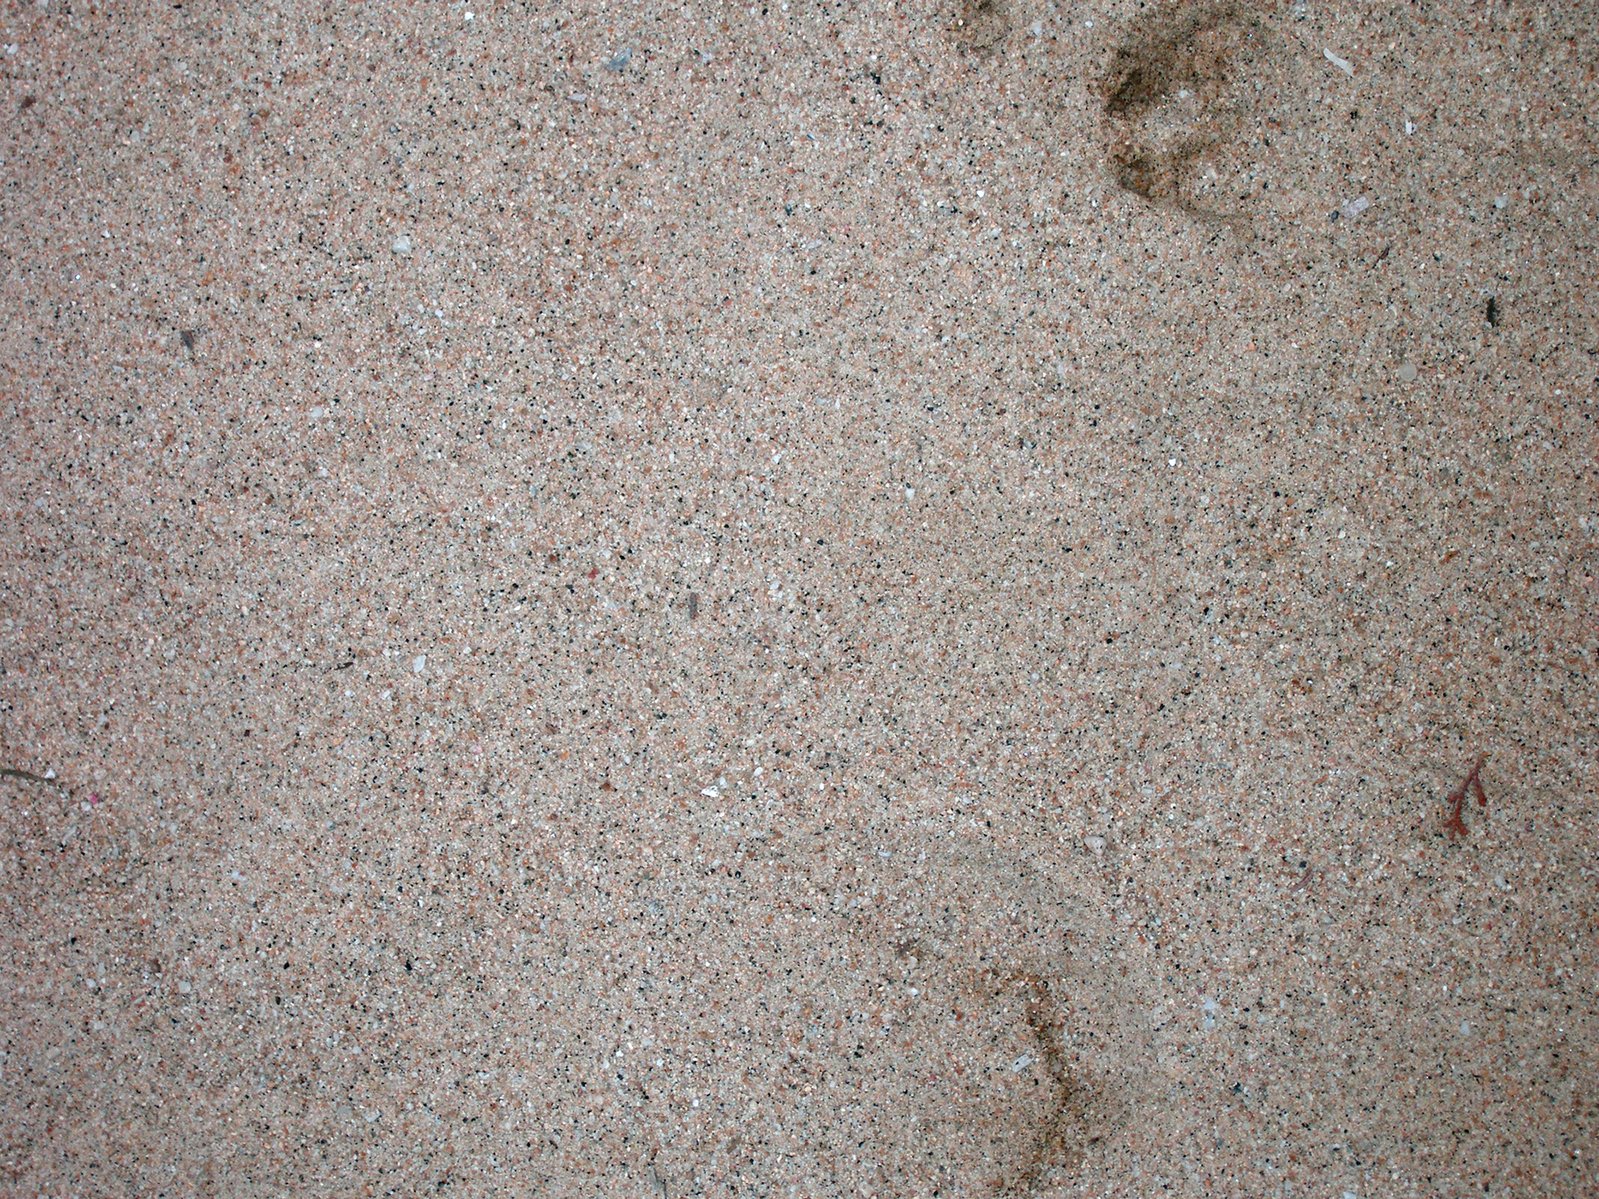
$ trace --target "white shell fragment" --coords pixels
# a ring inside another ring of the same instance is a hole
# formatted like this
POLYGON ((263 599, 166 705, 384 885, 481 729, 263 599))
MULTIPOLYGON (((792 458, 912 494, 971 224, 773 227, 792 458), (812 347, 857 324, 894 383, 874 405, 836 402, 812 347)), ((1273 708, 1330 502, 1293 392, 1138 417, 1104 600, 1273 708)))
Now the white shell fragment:
POLYGON ((1346 220, 1353 220, 1371 207, 1371 201, 1367 196, 1362 195, 1342 204, 1339 210, 1341 217, 1346 220))
POLYGON ((1329 62, 1349 76, 1353 77, 1355 70, 1349 61, 1333 52, 1330 48, 1324 48, 1324 56, 1329 62))

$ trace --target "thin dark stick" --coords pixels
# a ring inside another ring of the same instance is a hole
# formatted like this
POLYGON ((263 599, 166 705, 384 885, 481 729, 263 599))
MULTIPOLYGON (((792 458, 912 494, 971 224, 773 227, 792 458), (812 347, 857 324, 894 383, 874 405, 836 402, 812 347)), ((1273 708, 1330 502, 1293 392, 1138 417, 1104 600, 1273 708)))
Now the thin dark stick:
POLYGON ((66 790, 56 779, 42 776, 26 770, 15 768, 0 768, 0 777, 8 777, 30 782, 42 784, 66 790))

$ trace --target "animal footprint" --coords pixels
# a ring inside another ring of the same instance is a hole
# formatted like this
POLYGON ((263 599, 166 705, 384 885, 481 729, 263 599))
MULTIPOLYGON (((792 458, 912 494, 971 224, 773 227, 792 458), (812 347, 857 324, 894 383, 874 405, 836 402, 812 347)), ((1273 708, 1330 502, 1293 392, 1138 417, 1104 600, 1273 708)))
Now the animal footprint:
POLYGON ((1122 953, 1107 914, 1048 874, 969 842, 943 847, 920 846, 910 862, 891 861, 862 882, 857 959, 881 980, 873 1004, 896 1034, 859 1055, 846 1055, 832 1077, 842 1090, 866 1089, 884 1111, 904 1096, 916 1096, 909 1128, 874 1150, 887 1186, 914 1179, 966 1195, 1027 1195, 1074 1174, 1096 1148, 1117 1135, 1154 1075, 1152 1032, 1144 1007, 1150 985, 1136 976, 1136 957, 1122 953))
POLYGON ((1197 215, 1231 216, 1231 202, 1215 194, 1219 159, 1253 110, 1242 83, 1253 74, 1249 66, 1263 54, 1265 40, 1260 22, 1234 5, 1182 7, 1152 28, 1127 40, 1115 53, 1102 87, 1104 116, 1116 179, 1129 192, 1153 203, 1167 204, 1197 215))
POLYGON ((1012 0, 960 0, 957 13, 949 29, 962 49, 982 52, 993 50, 1007 35, 1012 25, 1012 0))

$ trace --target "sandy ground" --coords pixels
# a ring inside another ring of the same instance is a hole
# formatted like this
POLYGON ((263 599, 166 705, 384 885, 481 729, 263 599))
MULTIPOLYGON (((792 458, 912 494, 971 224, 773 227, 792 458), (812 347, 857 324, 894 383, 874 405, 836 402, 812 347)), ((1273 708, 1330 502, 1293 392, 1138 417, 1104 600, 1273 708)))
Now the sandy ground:
POLYGON ((1599 11, 1591 4, 770 3, 598 9, 532 4, 124 5, 40 0, 0 18, 0 768, 0 1192, 10 1195, 1056 1196, 1559 1196, 1599 1189, 1599 300, 1599 11))

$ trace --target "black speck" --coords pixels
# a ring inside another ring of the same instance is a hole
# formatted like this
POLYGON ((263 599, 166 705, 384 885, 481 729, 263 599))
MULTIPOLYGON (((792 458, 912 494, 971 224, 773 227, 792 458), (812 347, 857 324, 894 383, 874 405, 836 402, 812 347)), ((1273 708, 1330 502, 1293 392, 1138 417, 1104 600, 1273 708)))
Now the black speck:
POLYGON ((20 102, 19 111, 25 111, 34 106, 37 102, 37 97, 33 95, 25 95, 20 102))
POLYGON ((1499 312, 1496 297, 1490 295, 1486 302, 1486 307, 1485 314, 1487 322, 1492 326, 1497 326, 1499 319, 1499 312))
POLYGON ((185 329, 180 332, 180 340, 185 350, 192 355, 195 351, 197 338, 197 330, 189 329, 185 329))

